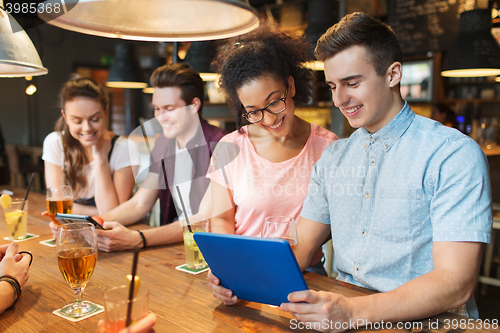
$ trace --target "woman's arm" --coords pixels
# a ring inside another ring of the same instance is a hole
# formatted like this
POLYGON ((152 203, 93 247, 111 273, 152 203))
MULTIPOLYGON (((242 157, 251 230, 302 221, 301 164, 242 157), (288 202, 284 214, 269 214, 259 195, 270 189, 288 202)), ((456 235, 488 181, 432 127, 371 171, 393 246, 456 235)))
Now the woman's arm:
POLYGON ((64 172, 62 166, 56 165, 46 161, 44 161, 44 169, 46 186, 48 187, 52 187, 65 185, 65 179, 64 172))
POLYGON ((235 232, 235 208, 232 191, 211 180, 212 205, 211 232, 234 234, 235 232))
POLYGON ((103 214, 118 206, 120 204, 128 200, 134 186, 135 182, 132 166, 127 167, 117 170, 112 174, 108 163, 105 165, 96 166, 95 175, 94 195, 98 213, 96 214, 103 214))
POLYGON ((94 160, 94 171, 95 175, 94 186, 94 195, 98 214, 102 214, 107 212, 129 199, 135 182, 132 166, 128 166, 115 171, 112 174, 108 157, 111 147, 110 132, 106 132, 102 139, 94 146, 92 152, 94 160))

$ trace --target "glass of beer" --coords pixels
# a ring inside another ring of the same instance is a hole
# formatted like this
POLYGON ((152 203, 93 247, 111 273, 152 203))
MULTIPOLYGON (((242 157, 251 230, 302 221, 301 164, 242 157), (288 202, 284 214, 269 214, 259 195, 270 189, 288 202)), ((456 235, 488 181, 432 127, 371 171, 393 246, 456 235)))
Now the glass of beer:
POLYGON ((189 223, 185 220, 180 221, 183 228, 183 236, 185 251, 186 259, 186 263, 188 268, 197 270, 206 267, 206 263, 201 252, 198 247, 193 237, 194 233, 199 232, 209 232, 209 220, 202 218, 189 218, 189 223))
POLYGON ((28 200, 18 199, 14 199, 8 208, 4 209, 5 215, 5 220, 7 225, 8 235, 8 240, 16 240, 25 239, 27 232, 27 222, 28 200))
POLYGON ((66 281, 73 290, 75 297, 74 303, 67 305, 60 310, 64 315, 74 318, 78 318, 98 310, 96 305, 87 301, 82 301, 82 296, 86 285, 93 273, 96 265, 97 259, 98 244, 94 226, 90 223, 85 222, 62 224, 58 230, 58 234, 56 242, 56 248, 58 256, 58 263, 60 271, 66 281))
POLYGON ((289 216, 270 216, 265 218, 262 229, 261 236, 264 237, 274 238, 278 238, 286 240, 289 244, 294 253, 297 245, 298 239, 296 225, 294 218, 289 216))
POLYGON ((46 204, 48 213, 50 217, 55 224, 60 225, 60 224, 55 218, 55 214, 58 213, 71 214, 73 207, 73 195, 71 187, 68 185, 64 185, 62 186, 48 187, 46 194, 46 204))

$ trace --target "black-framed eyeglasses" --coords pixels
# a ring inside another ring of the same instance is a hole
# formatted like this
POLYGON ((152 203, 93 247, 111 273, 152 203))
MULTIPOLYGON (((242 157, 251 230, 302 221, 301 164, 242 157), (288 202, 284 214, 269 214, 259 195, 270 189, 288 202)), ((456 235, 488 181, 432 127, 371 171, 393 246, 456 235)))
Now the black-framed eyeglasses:
POLYGON ((264 110, 274 115, 278 114, 286 110, 286 100, 288 91, 285 89, 285 96, 282 98, 275 101, 260 109, 251 111, 243 114, 242 115, 248 122, 252 123, 256 123, 262 120, 264 116, 264 110))

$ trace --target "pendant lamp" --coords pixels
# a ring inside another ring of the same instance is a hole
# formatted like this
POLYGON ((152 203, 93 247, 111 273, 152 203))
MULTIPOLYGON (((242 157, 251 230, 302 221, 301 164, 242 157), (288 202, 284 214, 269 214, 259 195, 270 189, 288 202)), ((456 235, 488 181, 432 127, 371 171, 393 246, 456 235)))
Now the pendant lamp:
MULTIPOLYGON (((221 39, 245 33, 259 26, 259 19, 258 12, 248 4, 248 0, 64 0, 63 5, 63 12, 39 13, 39 17, 50 24, 69 30, 98 36, 147 41, 195 41, 221 39)), ((44 3, 60 4, 61 0, 49 0, 44 3)))
POLYGON ((139 65, 134 56, 134 51, 132 45, 121 43, 115 44, 115 59, 111 65, 110 68, 106 85, 113 88, 125 88, 138 89, 147 87, 147 83, 145 83, 139 65))
POLYGON ((196 42, 191 42, 188 50, 184 59, 184 62, 188 63, 192 69, 196 70, 200 75, 203 81, 214 81, 218 78, 218 74, 214 73, 211 67, 211 63, 214 58, 216 54, 216 47, 212 41, 200 41, 196 42))
POLYGON ((19 25, 13 17, 4 10, 3 5, 3 0, 0 0, 0 77, 13 77, 34 76, 47 74, 48 70, 44 68, 35 47, 27 34, 19 25))
POLYGON ((500 46, 491 33, 491 12, 487 9, 476 9, 464 12, 460 15, 459 26, 459 33, 457 38, 444 58, 441 75, 447 77, 476 77, 500 75, 500 46))

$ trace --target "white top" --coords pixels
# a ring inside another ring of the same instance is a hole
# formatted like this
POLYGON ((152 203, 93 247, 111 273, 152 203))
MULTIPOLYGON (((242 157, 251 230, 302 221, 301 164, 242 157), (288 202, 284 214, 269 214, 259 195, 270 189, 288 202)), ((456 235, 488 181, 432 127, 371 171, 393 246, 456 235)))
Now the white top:
MULTIPOLYGON (((140 157, 138 147, 132 140, 127 140, 125 136, 120 136, 116 141, 112 151, 109 163, 112 175, 117 170, 130 166, 136 166, 140 165, 140 157)), ((64 168, 64 154, 62 142, 62 138, 59 132, 52 132, 44 138, 43 147, 43 152, 42 159, 52 164, 60 166, 64 168)), ((77 198, 75 193, 75 199, 86 198, 90 198, 94 197, 94 178, 95 178, 93 165, 95 161, 91 161, 85 168, 85 173, 87 177, 87 190, 78 194, 77 198)))
POLYGON ((185 217, 180 200, 178 196, 176 187, 178 184, 182 197, 188 216, 193 215, 190 204, 190 199, 191 183, 193 175, 193 161, 189 153, 187 148, 182 149, 178 148, 176 143, 174 177, 173 182, 170 187, 173 199, 177 208, 179 220, 185 219, 185 217))

